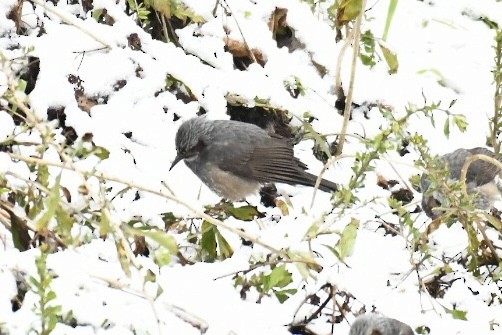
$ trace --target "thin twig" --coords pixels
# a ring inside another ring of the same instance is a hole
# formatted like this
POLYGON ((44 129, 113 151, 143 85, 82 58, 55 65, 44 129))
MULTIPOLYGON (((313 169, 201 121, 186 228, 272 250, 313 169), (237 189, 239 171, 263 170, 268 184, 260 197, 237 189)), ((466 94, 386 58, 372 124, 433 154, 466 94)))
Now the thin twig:
POLYGON ((166 198, 180 204, 193 212, 199 217, 216 226, 227 230, 243 238, 261 246, 276 254, 286 258, 291 261, 305 263, 320 268, 319 264, 313 260, 291 258, 284 249, 278 249, 262 241, 257 237, 225 223, 210 216, 186 202, 164 191, 158 191, 136 183, 100 172, 96 171, 90 172, 66 163, 54 162, 32 157, 26 157, 11 153, 6 153, 13 159, 35 164, 53 166, 87 175, 91 175, 103 181, 114 181, 126 185, 130 187, 166 198))
POLYGON ((51 2, 47 2, 42 0, 29 0, 32 2, 42 7, 49 12, 56 15, 60 18, 66 23, 70 25, 74 26, 80 30, 84 33, 88 35, 98 42, 107 47, 112 49, 112 45, 107 41, 100 36, 89 30, 83 23, 83 21, 78 19, 74 17, 54 6, 51 2))
POLYGON ((242 37, 243 41, 244 44, 250 56, 250 57, 254 63, 258 63, 254 55, 254 54, 248 44, 241 28, 239 23, 236 18, 234 13, 226 0, 223 0, 223 1, 228 9, 231 14, 232 12, 232 16, 242 37))
POLYGON ((477 220, 475 221, 477 226, 477 227, 484 239, 493 256, 496 261, 497 264, 500 264, 500 259, 492 243, 492 242, 487 235, 485 227, 477 220))
POLYGON ((337 150, 337 155, 340 155, 342 152, 345 140, 345 134, 347 130, 348 125, 351 113, 352 97, 354 88, 355 76, 359 51, 360 32, 362 21, 364 14, 364 9, 366 4, 366 0, 362 0, 361 11, 358 16, 356 20, 355 25, 353 29, 353 53, 351 71, 350 81, 345 103, 344 118, 337 150))

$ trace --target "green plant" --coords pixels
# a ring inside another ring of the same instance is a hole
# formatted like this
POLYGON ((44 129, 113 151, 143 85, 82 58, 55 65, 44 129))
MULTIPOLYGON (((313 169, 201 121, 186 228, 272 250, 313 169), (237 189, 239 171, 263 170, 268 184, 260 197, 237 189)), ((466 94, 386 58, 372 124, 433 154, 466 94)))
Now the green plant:
MULTIPOLYGON (((288 289, 287 286, 292 283, 292 274, 287 270, 286 265, 282 264, 277 266, 273 265, 270 266, 271 271, 267 271, 266 268, 254 273, 249 277, 242 275, 237 275, 235 279, 235 287, 241 286, 241 297, 245 297, 250 287, 254 287, 259 292, 259 302, 263 296, 267 296, 274 295, 281 303, 288 299, 292 295, 296 293, 297 289, 288 289)), ((259 266, 265 265, 264 263, 259 266)))
POLYGON ((40 318, 40 329, 34 331, 40 335, 45 335, 50 334, 55 327, 61 315, 61 306, 54 303, 57 294, 52 290, 51 285, 54 278, 53 276, 47 268, 47 257, 50 252, 50 247, 46 244, 42 244, 39 248, 40 254, 35 260, 37 271, 37 277, 30 277, 29 281, 33 292, 38 295, 39 299, 38 303, 34 307, 35 312, 40 318))

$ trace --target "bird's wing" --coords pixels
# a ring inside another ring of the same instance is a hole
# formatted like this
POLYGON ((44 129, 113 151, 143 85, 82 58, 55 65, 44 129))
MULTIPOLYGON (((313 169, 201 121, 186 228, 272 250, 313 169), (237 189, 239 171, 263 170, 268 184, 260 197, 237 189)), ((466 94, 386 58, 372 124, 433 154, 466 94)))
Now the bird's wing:
MULTIPOLYGON (((479 186, 486 184, 493 181, 496 176, 500 174, 501 171, 499 167, 493 164, 483 160, 476 160, 472 162, 467 173, 467 177, 466 178, 467 182, 473 181, 479 186)), ((493 158, 497 158, 495 154, 491 151, 485 148, 473 148, 468 151, 473 155, 482 154, 493 158)))
POLYGON ((310 185, 311 181, 306 177, 304 171, 308 167, 295 157, 293 149, 286 139, 271 137, 267 139, 251 145, 242 145, 238 143, 234 144, 238 146, 239 154, 225 157, 218 162, 218 166, 223 170, 231 172, 245 178, 254 179, 261 182, 277 182, 310 185))
MULTIPOLYGON (((470 165, 466 175, 466 183, 470 183, 474 182, 477 186, 481 186, 493 181, 495 177, 501 173, 501 171, 498 166, 483 160, 475 160, 470 165)), ((450 168, 452 177, 455 179, 460 179, 461 171, 466 159, 474 155, 481 154, 494 158, 497 158, 493 152, 485 148, 477 147, 478 148, 466 149, 459 149, 451 153, 444 156, 444 157, 450 168)))

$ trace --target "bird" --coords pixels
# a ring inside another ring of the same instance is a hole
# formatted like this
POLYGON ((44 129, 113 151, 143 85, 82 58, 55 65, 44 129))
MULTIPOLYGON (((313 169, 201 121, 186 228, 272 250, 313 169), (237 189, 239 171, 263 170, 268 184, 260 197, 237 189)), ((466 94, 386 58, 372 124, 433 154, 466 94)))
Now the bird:
POLYGON ((352 324, 348 335, 415 335, 411 327, 403 322, 374 313, 359 315, 352 324))
MULTIPOLYGON (((466 189, 468 194, 476 194, 473 203, 477 209, 487 210, 493 207, 494 202, 501 198, 502 190, 502 185, 499 179, 502 170, 496 165, 483 160, 474 160, 469 167, 466 176, 466 189)), ((467 159, 473 155, 482 154, 500 161, 500 157, 490 150, 482 147, 477 147, 469 149, 460 148, 439 158, 445 163, 449 171, 451 180, 459 181, 461 177, 461 171, 467 159)), ((429 191, 432 185, 429 175, 424 173, 421 178, 420 183, 420 187, 423 194, 422 201, 422 207, 428 217, 435 219, 445 213, 433 207, 446 207, 445 192, 440 190, 429 191)))
MULTIPOLYGON (((175 143, 177 154, 171 166, 170 171, 182 159, 195 175, 214 192, 225 199, 233 201, 243 200, 249 195, 255 193, 264 183, 282 183, 294 185, 314 186, 318 177, 305 171, 308 166, 294 156, 293 146, 287 139, 275 134, 270 134, 263 129, 253 124, 230 120, 213 120, 200 116, 183 121, 175 136, 175 143)), ((328 192, 336 192, 338 188, 337 184, 321 178, 319 189, 328 192)))

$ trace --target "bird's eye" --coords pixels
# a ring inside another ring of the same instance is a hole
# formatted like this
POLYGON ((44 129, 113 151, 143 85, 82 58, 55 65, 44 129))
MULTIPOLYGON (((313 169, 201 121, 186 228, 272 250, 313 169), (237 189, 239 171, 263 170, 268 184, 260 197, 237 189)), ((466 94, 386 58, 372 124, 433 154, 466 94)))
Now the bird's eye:
POLYGON ((200 140, 199 139, 198 143, 185 152, 186 157, 189 157, 194 156, 202 151, 205 147, 204 141, 200 140))
POLYGON ((205 143, 201 140, 199 140, 197 144, 194 148, 196 152, 198 152, 202 151, 205 147, 205 143))

